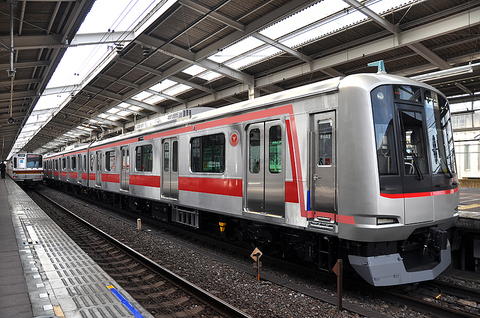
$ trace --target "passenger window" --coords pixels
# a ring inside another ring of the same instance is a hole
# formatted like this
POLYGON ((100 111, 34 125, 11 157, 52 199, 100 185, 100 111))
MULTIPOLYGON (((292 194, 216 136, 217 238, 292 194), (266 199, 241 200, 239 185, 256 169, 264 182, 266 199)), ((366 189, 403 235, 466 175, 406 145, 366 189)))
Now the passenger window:
POLYGON ((170 164, 169 157, 170 157, 169 150, 169 142, 165 142, 164 145, 164 159, 163 164, 164 168, 164 172, 168 172, 169 170, 169 162, 170 164))
POLYGON ((17 157, 14 157, 13 163, 15 163, 13 165, 16 170, 17 166, 17 157))
POLYGON ((140 171, 151 172, 153 167, 153 146, 149 144, 148 145, 138 146, 135 148, 136 152, 136 171, 140 171))
POLYGON ((115 151, 113 150, 111 151, 109 151, 105 152, 105 167, 106 171, 115 171, 115 151))
POLYGON ((94 168, 95 158, 94 154, 90 154, 90 171, 94 171, 94 168))
POLYGON ((100 172, 102 171, 102 154, 99 150, 97 153, 97 170, 95 171, 100 172))
POLYGON ((73 156, 71 158, 71 169, 72 171, 76 171, 76 158, 77 157, 73 156))
POLYGON ((225 137, 223 133, 221 134, 216 134, 193 138, 191 140, 191 172, 202 172, 223 173, 225 168, 225 137))
POLYGON ((322 166, 328 165, 332 165, 332 132, 333 134, 332 127, 332 123, 331 119, 326 121, 320 121, 316 124, 318 124, 318 160, 317 165, 322 166))
POLYGON ((281 173, 282 167, 282 131, 280 126, 272 126, 269 130, 269 169, 271 173, 281 173))
POLYGON ((250 173, 258 174, 260 171, 260 130, 257 128, 251 130, 249 136, 249 169, 250 173))
POLYGON ((67 163, 66 158, 62 158, 62 170, 66 170, 67 166, 67 163))
POLYGON ((172 171, 174 172, 178 172, 178 141, 173 141, 172 146, 172 171))

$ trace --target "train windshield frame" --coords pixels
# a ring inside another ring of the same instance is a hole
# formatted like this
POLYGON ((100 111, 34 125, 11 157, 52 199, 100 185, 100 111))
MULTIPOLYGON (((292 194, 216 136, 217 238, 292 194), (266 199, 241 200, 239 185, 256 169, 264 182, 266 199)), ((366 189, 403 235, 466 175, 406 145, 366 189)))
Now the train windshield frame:
POLYGON ((26 168, 42 168, 42 155, 34 154, 27 154, 27 159, 26 168))
POLYGON ((381 85, 371 91, 371 97, 377 157, 377 162, 381 192, 394 193, 402 193, 429 191, 440 189, 451 189, 455 187, 456 171, 455 156, 453 142, 453 133, 449 105, 447 99, 438 92, 421 87, 409 85, 381 85))

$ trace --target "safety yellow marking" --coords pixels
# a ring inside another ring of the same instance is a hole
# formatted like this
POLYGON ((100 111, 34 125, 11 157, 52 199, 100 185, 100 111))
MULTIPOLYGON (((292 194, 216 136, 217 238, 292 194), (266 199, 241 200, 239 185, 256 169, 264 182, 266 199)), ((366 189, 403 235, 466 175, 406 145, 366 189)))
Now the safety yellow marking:
POLYGON ((54 307, 53 305, 54 312, 57 317, 65 318, 63 311, 59 305, 55 305, 54 307))
POLYGON ((461 210, 465 210, 469 209, 476 208, 480 207, 480 204, 473 204, 471 205, 459 206, 458 209, 461 210))

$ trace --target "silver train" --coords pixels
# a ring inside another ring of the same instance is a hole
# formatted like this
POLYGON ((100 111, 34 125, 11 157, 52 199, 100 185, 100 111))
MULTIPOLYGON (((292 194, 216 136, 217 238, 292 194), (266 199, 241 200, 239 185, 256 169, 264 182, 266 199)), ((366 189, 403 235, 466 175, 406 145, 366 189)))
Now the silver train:
POLYGON ((38 183, 43 182, 44 173, 43 166, 43 156, 39 154, 28 153, 24 152, 25 153, 17 153, 12 156, 7 163, 6 171, 8 176, 18 183, 23 185, 27 185, 32 186, 38 183))
POLYGON ((401 77, 379 73, 354 75, 320 82, 193 115, 186 110, 145 123, 143 128, 111 139, 98 141, 56 154, 45 156, 45 177, 48 183, 56 183, 154 216, 162 220, 210 230, 262 248, 315 263, 320 270, 331 270, 340 257, 369 283, 378 286, 396 285, 433 279, 450 265, 451 255, 448 230, 455 224, 459 199, 451 120, 448 102, 439 91, 425 84, 401 77))

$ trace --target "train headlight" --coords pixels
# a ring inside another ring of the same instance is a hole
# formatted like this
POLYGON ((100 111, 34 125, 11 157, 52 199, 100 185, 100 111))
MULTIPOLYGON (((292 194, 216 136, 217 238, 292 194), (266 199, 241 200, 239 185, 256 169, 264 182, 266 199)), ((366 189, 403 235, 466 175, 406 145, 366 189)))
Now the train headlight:
POLYGON ((377 218, 377 225, 384 225, 391 224, 395 224, 399 223, 397 218, 385 218, 381 217, 383 218, 377 218))

